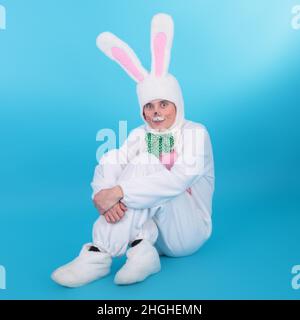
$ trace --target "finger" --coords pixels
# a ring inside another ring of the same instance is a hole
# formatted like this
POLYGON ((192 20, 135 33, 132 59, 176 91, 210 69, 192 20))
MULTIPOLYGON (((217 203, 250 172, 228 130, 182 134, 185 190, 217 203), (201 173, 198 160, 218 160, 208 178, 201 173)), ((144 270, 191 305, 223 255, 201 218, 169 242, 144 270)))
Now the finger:
POLYGON ((119 207, 115 209, 117 210, 116 211, 120 218, 120 219, 125 215, 125 211, 121 209, 123 208, 119 207))
POLYGON ((121 207, 123 206, 119 206, 118 208, 118 212, 119 212, 123 213, 121 214, 124 215, 126 211, 127 210, 121 207))
POLYGON ((111 214, 111 216, 113 216, 116 222, 120 220, 120 218, 118 214, 114 209, 111 214))
POLYGON ((123 217, 124 214, 123 213, 121 210, 122 209, 117 209, 115 213, 118 217, 118 221, 120 221, 123 217))
POLYGON ((114 217, 113 217, 111 213, 109 213, 110 223, 115 223, 116 222, 114 217))
POLYGON ((112 223, 115 223, 116 221, 116 220, 111 211, 107 214, 109 214, 109 217, 112 223))
POLYGON ((122 207, 123 208, 127 209, 126 205, 121 201, 119 201, 119 203, 122 207))
POLYGON ((116 211, 120 218, 121 218, 125 215, 125 211, 127 210, 121 209, 123 208, 119 205, 116 207, 116 211))
POLYGON ((120 201, 120 206, 123 211, 126 211, 127 209, 127 207, 121 202, 120 201))
POLYGON ((119 202, 114 208, 114 210, 113 210, 115 214, 119 215, 117 216, 121 218, 123 215, 123 210, 121 208, 119 202))
POLYGON ((104 216, 107 222, 110 223, 110 219, 108 214, 105 214, 104 216))
POLYGON ((115 204, 111 205, 104 210, 106 211, 113 210, 113 208, 119 203, 113 203, 115 204))

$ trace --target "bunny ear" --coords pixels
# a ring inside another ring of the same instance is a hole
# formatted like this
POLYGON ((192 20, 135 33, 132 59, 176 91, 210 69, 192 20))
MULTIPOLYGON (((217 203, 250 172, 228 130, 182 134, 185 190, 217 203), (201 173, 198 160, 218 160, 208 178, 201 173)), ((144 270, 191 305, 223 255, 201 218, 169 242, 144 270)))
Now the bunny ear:
POLYGON ((152 62, 151 73, 158 77, 160 77, 168 73, 168 69, 170 60, 171 49, 173 40, 174 27, 172 17, 166 14, 160 13, 152 17, 151 30, 151 42, 152 62))
POLYGON ((97 37, 96 44, 98 48, 102 51, 110 58, 118 63, 128 74, 132 78, 137 82, 142 82, 149 73, 142 67, 141 63, 137 57, 134 52, 128 45, 113 34, 109 32, 103 32, 97 37))

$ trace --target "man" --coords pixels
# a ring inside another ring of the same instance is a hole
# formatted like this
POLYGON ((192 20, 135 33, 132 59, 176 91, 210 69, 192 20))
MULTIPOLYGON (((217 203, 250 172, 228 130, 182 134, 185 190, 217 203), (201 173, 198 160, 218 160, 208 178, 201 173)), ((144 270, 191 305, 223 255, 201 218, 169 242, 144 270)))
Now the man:
POLYGON ((92 198, 100 214, 93 228, 93 241, 84 245, 78 257, 53 272, 52 279, 63 286, 77 287, 103 277, 109 274, 113 257, 119 257, 126 253, 127 259, 125 264, 116 274, 114 280, 116 284, 131 284, 142 281, 151 275, 159 272, 161 268, 159 255, 176 257, 189 255, 197 251, 209 237, 212 229, 211 216, 212 200, 214 189, 214 168, 212 148, 209 135, 205 127, 198 123, 186 120, 184 116, 184 105, 181 89, 175 77, 168 73, 171 46, 173 37, 173 22, 169 15, 159 14, 153 17, 151 31, 152 67, 151 74, 147 73, 131 49, 122 41, 110 33, 101 33, 97 40, 98 47, 125 70, 137 83, 137 91, 140 108, 140 114, 145 124, 131 131, 128 137, 120 148, 112 150, 103 155, 96 167, 92 184, 93 192, 92 198))

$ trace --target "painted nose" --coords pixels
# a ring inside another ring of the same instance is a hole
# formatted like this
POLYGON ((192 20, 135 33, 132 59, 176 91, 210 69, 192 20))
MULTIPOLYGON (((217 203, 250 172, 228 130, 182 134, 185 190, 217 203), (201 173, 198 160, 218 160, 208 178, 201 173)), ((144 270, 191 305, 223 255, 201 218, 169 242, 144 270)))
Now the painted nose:
POLYGON ((161 114, 157 111, 160 111, 156 109, 155 111, 154 109, 154 116, 159 116, 161 114))
POLYGON ((153 112, 154 110, 154 114, 156 114, 157 115, 159 110, 159 106, 155 105, 154 108, 153 112))

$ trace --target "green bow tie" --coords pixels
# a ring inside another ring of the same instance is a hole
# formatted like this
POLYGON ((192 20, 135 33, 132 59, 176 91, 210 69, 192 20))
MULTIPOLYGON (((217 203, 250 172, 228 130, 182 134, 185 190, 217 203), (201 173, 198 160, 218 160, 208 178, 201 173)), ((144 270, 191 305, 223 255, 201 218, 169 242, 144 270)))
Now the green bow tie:
POLYGON ((145 136, 145 138, 147 145, 147 150, 148 152, 154 154, 158 159, 162 152, 166 153, 170 153, 174 148, 174 138, 172 134, 171 133, 167 134, 155 134, 148 132, 147 132, 145 136))

